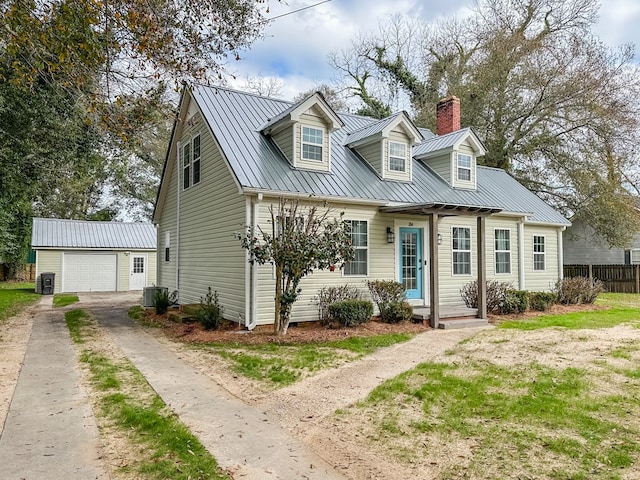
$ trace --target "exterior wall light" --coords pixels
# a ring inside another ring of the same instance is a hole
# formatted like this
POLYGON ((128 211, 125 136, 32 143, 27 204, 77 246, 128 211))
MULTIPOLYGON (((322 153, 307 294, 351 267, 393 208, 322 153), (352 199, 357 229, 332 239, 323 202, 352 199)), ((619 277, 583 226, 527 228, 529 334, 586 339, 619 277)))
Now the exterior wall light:
POLYGON ((442 245, 442 240, 443 242, 442 236, 440 232, 438 232, 437 235, 437 243, 438 245, 442 245))
POLYGON ((387 227, 386 230, 387 242, 391 244, 395 242, 395 235, 393 230, 392 227, 387 227))

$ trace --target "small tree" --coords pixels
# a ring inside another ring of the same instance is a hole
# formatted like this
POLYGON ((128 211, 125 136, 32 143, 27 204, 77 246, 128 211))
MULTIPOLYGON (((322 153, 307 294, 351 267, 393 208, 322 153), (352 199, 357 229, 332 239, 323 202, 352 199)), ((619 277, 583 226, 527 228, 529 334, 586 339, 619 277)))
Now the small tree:
POLYGON ((274 264, 276 281, 275 294, 274 333, 281 335, 286 334, 291 318, 291 310, 301 291, 299 285, 302 278, 316 270, 342 268, 344 263, 353 259, 354 251, 351 243, 350 226, 343 218, 342 212, 337 219, 330 207, 320 213, 317 206, 302 208, 297 200, 289 200, 281 198, 277 206, 271 205, 269 209, 271 222, 271 232, 267 232, 258 225, 256 233, 250 227, 247 232, 241 239, 242 247, 250 252, 250 263, 261 265, 269 263, 274 264))

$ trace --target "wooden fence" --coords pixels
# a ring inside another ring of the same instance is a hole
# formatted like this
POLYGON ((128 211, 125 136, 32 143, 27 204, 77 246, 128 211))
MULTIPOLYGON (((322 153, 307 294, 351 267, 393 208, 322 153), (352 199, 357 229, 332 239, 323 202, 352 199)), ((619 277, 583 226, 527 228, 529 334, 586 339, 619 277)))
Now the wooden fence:
POLYGON ((607 291, 618 293, 640 293, 640 265, 564 265, 564 278, 577 277, 584 277, 597 279, 603 282, 607 291))

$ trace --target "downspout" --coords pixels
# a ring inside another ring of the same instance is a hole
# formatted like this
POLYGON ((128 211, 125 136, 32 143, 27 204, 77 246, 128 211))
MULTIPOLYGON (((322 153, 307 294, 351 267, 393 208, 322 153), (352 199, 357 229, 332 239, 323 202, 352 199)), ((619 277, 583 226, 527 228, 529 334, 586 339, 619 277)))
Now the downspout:
POLYGON ((175 255, 176 273, 175 271, 176 279, 175 283, 176 287, 176 291, 178 291, 178 299, 179 297, 179 256, 180 234, 180 194, 181 190, 180 185, 180 160, 181 142, 177 142, 176 165, 177 187, 177 197, 176 220, 176 250, 175 255))
MULTIPOLYGON (((244 314, 245 316, 244 321, 245 327, 249 328, 251 320, 251 316, 250 312, 251 306, 251 277, 252 267, 249 262, 250 258, 249 250, 245 250, 245 303, 244 314)), ((246 229, 251 223, 251 201, 249 196, 245 196, 245 220, 244 224, 245 228, 245 235, 246 233, 246 229)))
POLYGON ((524 219, 520 219, 518 222, 518 274, 519 290, 525 290, 525 266, 524 243, 524 219))
MULTIPOLYGON (((252 284, 251 289, 251 320, 247 327, 250 331, 257 325, 257 305, 258 273, 258 267, 254 264, 251 269, 251 280, 252 284)), ((263 199, 263 195, 259 192, 255 201, 254 199, 253 206, 252 232, 257 232, 258 225, 259 211, 260 204, 263 199)))
POLYGON ((563 254, 563 233, 567 227, 565 226, 558 229, 558 247, 557 245, 558 251, 558 270, 559 280, 563 280, 564 274, 563 261, 564 263, 563 254))

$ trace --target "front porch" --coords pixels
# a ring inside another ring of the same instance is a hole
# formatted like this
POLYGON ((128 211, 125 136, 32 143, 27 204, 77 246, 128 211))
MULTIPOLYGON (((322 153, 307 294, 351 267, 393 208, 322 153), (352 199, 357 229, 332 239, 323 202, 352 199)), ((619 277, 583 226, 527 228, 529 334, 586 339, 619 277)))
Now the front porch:
MULTIPOLYGON (((478 318, 478 309, 459 306, 441 305, 439 308, 439 320, 436 328, 444 329, 467 328, 484 326, 488 324, 487 318, 478 318)), ((426 325, 431 323, 431 310, 429 306, 413 306, 413 320, 417 322, 421 322, 426 325)))

